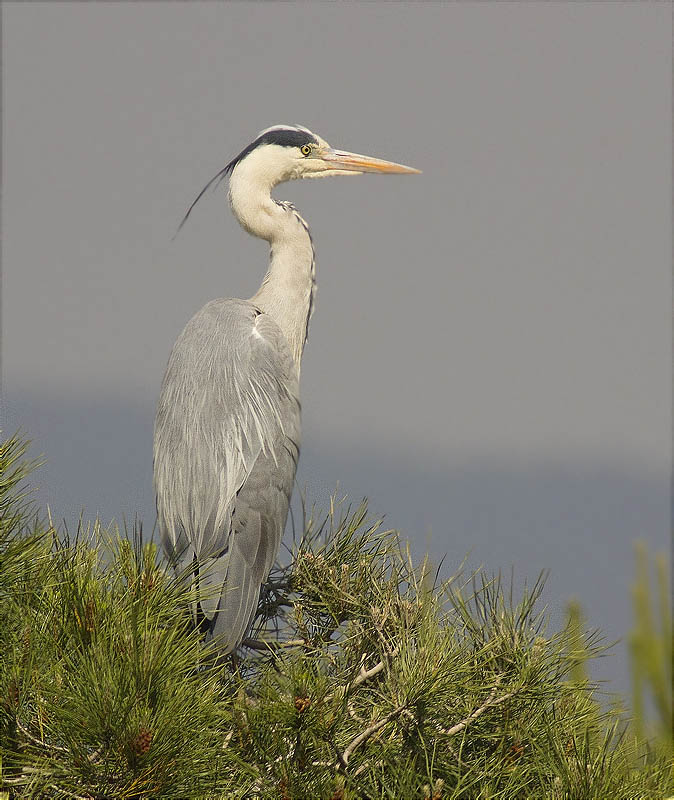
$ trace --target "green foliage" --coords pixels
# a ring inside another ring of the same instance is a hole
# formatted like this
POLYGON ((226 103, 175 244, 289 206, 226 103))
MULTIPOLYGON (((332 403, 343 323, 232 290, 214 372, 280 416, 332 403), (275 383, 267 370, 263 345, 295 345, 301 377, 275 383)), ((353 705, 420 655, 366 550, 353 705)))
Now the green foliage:
POLYGON ((577 607, 562 631, 550 632, 540 608, 541 578, 517 600, 499 578, 482 575, 440 581, 427 562, 416 566, 394 533, 369 523, 364 505, 354 511, 333 507, 320 524, 309 518, 292 549, 290 566, 275 570, 262 596, 253 633, 238 654, 221 662, 190 628, 186 610, 193 598, 189 585, 167 572, 152 543, 143 544, 138 533, 130 541, 97 525, 66 539, 32 517, 20 485, 28 470, 21 462, 24 447, 13 438, 0 451, 0 798, 111 798, 272 798, 279 800, 372 798, 588 800, 662 798, 671 791, 671 769, 667 752, 650 744, 615 711, 603 709, 595 698, 583 665, 603 649, 596 633, 587 631, 577 607))
POLYGON ((665 555, 658 555, 655 560, 656 585, 655 612, 651 596, 650 561, 645 542, 636 542, 636 578, 632 588, 632 592, 635 620, 628 639, 632 666, 634 725, 639 736, 643 738, 650 727, 653 745, 666 754, 672 754, 672 670, 673 636, 670 604, 671 598, 668 582, 668 574, 665 555), (645 710, 649 700, 656 711, 655 723, 650 723, 645 710))
POLYGON ((226 707, 226 690, 214 671, 197 671, 206 654, 196 634, 189 630, 184 609, 189 596, 158 564, 155 545, 110 538, 96 526, 90 535, 82 535, 75 541, 60 541, 50 530, 12 539, 0 557, 3 590, 2 621, 0 628, 0 736, 5 784, 17 787, 17 796, 90 795, 119 798, 197 796, 204 781, 211 786, 222 716, 226 707))

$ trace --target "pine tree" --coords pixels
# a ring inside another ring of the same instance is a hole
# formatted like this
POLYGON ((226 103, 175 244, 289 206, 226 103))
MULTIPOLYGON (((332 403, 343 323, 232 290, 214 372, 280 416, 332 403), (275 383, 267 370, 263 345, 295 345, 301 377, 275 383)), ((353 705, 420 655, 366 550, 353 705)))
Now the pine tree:
MULTIPOLYGON (((309 515, 291 548, 289 566, 276 568, 262 594, 253 631, 236 656, 221 660, 191 627, 187 610, 192 597, 189 583, 172 575, 152 542, 144 542, 140 529, 127 538, 96 523, 67 536, 39 518, 22 487, 31 467, 24 462, 25 444, 14 436, 0 447, 0 798, 86 798, 90 800, 137 800, 155 798, 274 798, 278 800, 420 799, 587 800, 664 798, 672 793, 671 742, 664 733, 648 741, 643 726, 631 724, 617 705, 603 702, 587 677, 585 663, 604 650, 598 632, 588 631, 576 606, 563 630, 551 631, 540 607, 542 576, 516 600, 500 577, 478 574, 441 579, 427 561, 415 564, 396 533, 369 521, 364 503, 354 510, 333 503, 327 516, 309 515)), ((660 631, 657 659, 668 653, 672 622, 660 631)), ((641 687, 651 675, 672 674, 641 659, 641 687)), ((666 698, 663 714, 671 713, 671 694, 658 676, 657 693, 666 698)), ((651 645, 645 631, 638 652, 651 645)))

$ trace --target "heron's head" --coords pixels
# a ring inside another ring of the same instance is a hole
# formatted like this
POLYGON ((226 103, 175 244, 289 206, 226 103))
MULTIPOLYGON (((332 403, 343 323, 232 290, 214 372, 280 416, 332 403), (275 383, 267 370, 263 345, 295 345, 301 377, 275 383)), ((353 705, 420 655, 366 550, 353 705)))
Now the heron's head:
POLYGON ((371 157, 334 149, 321 137, 302 126, 277 125, 260 132, 253 142, 240 153, 225 169, 230 172, 241 169, 248 174, 262 177, 272 186, 284 181, 300 178, 313 178, 337 175, 355 175, 367 172, 392 173, 419 173, 417 169, 371 157))
POLYGON ((314 178, 343 175, 358 175, 368 172, 375 173, 402 174, 420 173, 417 169, 372 157, 335 149, 319 136, 301 125, 276 125, 261 131, 254 140, 219 172, 204 188, 193 203, 181 223, 181 228, 195 204, 212 184, 216 185, 227 176, 231 175, 232 184, 237 183, 240 187, 250 189, 255 188, 269 191, 279 183, 300 178, 314 178))

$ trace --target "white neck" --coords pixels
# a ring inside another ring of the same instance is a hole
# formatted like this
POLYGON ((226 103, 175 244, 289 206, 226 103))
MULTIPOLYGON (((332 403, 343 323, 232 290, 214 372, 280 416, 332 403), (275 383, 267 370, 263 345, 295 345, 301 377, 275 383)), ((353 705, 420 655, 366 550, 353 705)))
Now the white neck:
POLYGON ((315 287, 315 266, 313 245, 307 225, 290 204, 277 202, 270 195, 274 184, 267 175, 263 164, 256 163, 250 156, 235 168, 231 176, 229 197, 233 212, 244 229, 253 235, 267 240, 270 244, 270 266, 261 286, 250 301, 275 320, 289 343, 298 371, 307 334, 315 287))

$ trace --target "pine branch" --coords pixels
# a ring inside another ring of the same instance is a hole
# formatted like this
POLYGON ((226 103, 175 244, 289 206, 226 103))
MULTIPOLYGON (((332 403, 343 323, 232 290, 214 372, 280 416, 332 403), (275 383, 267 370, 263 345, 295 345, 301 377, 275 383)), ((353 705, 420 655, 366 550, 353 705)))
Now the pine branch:
POLYGON ((48 751, 60 752, 66 754, 70 754, 70 749, 53 744, 49 744, 39 739, 32 734, 21 723, 17 717, 14 721, 15 722, 17 729, 21 732, 24 737, 37 746, 48 751))
POLYGON ((402 712, 406 708, 405 704, 399 706, 384 717, 371 725, 353 739, 340 755, 338 751, 338 761, 337 768, 345 769, 351 756, 355 750, 402 712))
MULTIPOLYGON (((366 659, 365 653, 361 658, 361 664, 359 673, 351 684, 352 688, 355 688, 370 678, 375 676, 385 668, 386 662, 385 660, 380 661, 373 667, 368 670, 364 669, 364 663, 366 659)), ((390 656, 392 659, 396 656, 400 648, 398 645, 392 652, 390 656)))
POLYGON ((486 711, 505 702, 516 694, 517 690, 509 692, 494 700, 498 688, 498 684, 493 687, 489 696, 485 703, 459 722, 449 728, 439 728, 438 732, 446 736, 450 737, 455 735, 463 730, 486 711))
POLYGON ((246 638, 242 640, 241 645, 250 649, 263 652, 277 651, 283 649, 294 647, 303 647, 311 649, 311 645, 304 639, 295 639, 283 641, 270 641, 251 638, 246 638))

